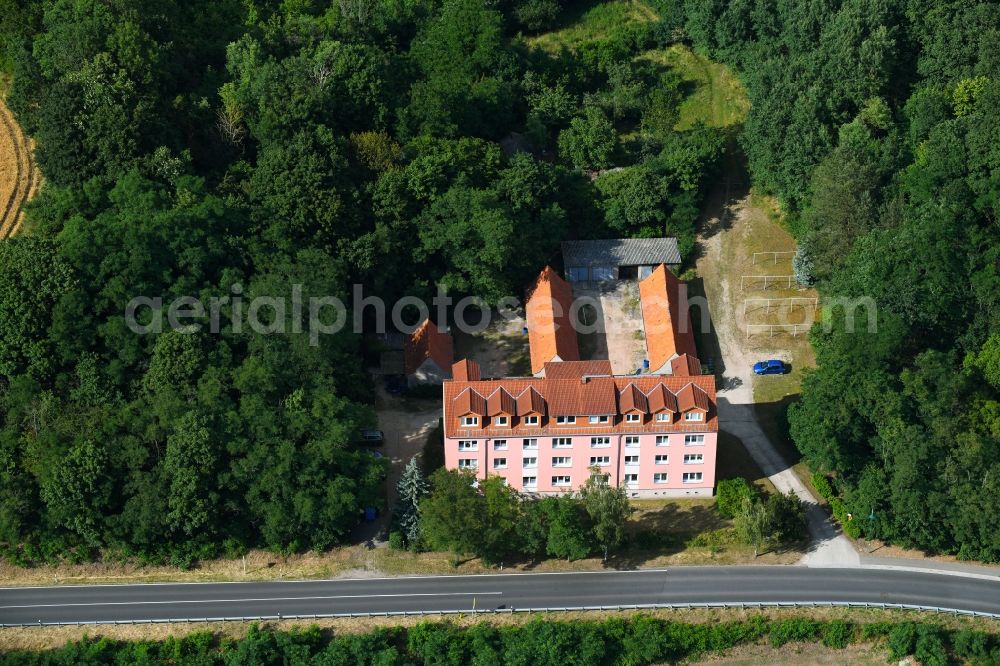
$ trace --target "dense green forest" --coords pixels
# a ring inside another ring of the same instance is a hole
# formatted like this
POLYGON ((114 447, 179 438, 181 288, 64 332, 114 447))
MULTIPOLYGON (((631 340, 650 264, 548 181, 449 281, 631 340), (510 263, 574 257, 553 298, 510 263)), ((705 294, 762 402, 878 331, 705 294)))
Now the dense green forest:
MULTIPOLYGON (((803 618, 770 619, 760 616, 741 621, 689 624, 640 615, 629 618, 567 622, 537 619, 523 625, 495 626, 485 622, 467 627, 442 622, 375 630, 365 634, 333 634, 314 627, 283 632, 253 624, 245 636, 234 640, 204 632, 158 642, 144 641, 127 642, 94 637, 70 643, 59 650, 0 654, 0 666, 42 666, 68 664, 195 664, 199 665, 290 664, 398 666, 482 664, 520 666, 598 666, 620 664, 632 666, 682 662, 744 645, 766 643, 776 649, 793 642, 818 643, 837 651, 861 641, 881 643, 893 662, 914 655, 921 664, 994 663, 1000 658, 998 635, 969 629, 955 630, 924 622, 875 622, 857 624, 838 619, 821 621, 803 618)), ((844 652, 844 660, 858 656, 844 652)))
POLYGON ((298 283, 306 295, 348 296, 353 282, 389 301, 403 294, 429 295, 436 285, 491 301, 517 294, 566 237, 675 234, 690 252, 698 206, 729 135, 704 126, 675 130, 685 84, 673 69, 641 55, 682 40, 739 71, 752 105, 740 137, 755 185, 782 198, 801 247, 795 268, 827 298, 872 298, 878 306, 877 330, 847 329, 843 309, 812 335, 819 363, 789 414, 792 437, 807 459, 830 478, 854 520, 850 531, 969 558, 1000 561, 1000 202, 1000 9, 995 2, 913 0, 765 0, 648 2, 655 21, 609 23, 603 32, 557 48, 537 48, 530 37, 578 20, 578 7, 555 0, 254 0, 0 0, 1 64, 14 76, 7 103, 36 142, 46 185, 29 210, 26 233, 0 246, 0 547, 16 561, 91 557, 103 551, 186 561, 259 544, 274 549, 324 548, 343 540, 378 492, 380 469, 349 446, 353 432, 374 420, 362 338, 349 332, 325 336, 314 347, 303 334, 256 335, 225 325, 219 333, 174 331, 138 336, 126 328, 122 311, 135 296, 285 295, 298 283))
POLYGON ((878 307, 877 331, 868 331, 863 310, 853 331, 846 326, 843 308, 832 314, 832 331, 813 333, 819 368, 804 380, 801 401, 790 409, 791 432, 799 449, 818 469, 832 473, 847 510, 859 518, 845 526, 852 532, 966 558, 1000 561, 1000 161, 1000 5, 994 2, 910 0, 898 2, 863 0, 816 2, 765 0, 728 2, 690 2, 684 28, 697 45, 741 72, 752 106, 741 138, 755 184, 779 194, 791 214, 800 246, 799 273, 815 282, 824 298, 873 298, 878 307))
MULTIPOLYGON (((672 68, 639 56, 674 42, 673 24, 658 20, 613 29, 557 52, 530 46, 527 37, 576 20, 557 0, 285 0, 0 0, 0 32, 12 81, 6 102, 36 143, 45 186, 30 208, 24 234, 0 245, 0 552, 18 563, 131 555, 185 566, 196 558, 261 546, 277 550, 322 549, 344 541, 380 491, 380 467, 350 446, 357 429, 374 424, 373 391, 363 368, 366 345, 354 331, 323 336, 316 345, 295 332, 260 335, 229 324, 240 297, 285 296, 298 284, 303 295, 349 297, 354 283, 390 302, 404 293, 427 297, 440 284, 456 296, 516 297, 566 237, 673 234, 690 250, 700 198, 729 137, 724 130, 700 126, 675 131, 685 84, 672 68), (219 333, 186 329, 138 336, 125 325, 125 306, 135 297, 227 297, 219 333)), ((276 323, 292 332, 306 315, 289 308, 276 323)))

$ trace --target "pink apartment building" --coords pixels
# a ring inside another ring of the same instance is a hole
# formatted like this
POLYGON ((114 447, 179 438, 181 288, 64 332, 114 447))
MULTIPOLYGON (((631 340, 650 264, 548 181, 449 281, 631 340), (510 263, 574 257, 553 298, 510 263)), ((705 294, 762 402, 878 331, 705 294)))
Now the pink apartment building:
POLYGON ((614 486, 624 486, 632 497, 711 496, 714 490, 718 426, 713 375, 663 375, 613 376, 608 361, 555 362, 546 364, 544 377, 481 379, 479 365, 466 359, 455 364, 452 379, 443 385, 446 466, 450 469, 473 469, 481 479, 490 474, 504 477, 509 485, 521 491, 543 494, 566 493, 580 488, 596 467, 614 486))
POLYGON ((448 469, 473 469, 481 479, 488 474, 500 476, 519 491, 546 494, 571 492, 579 488, 597 468, 615 486, 624 486, 631 497, 711 496, 714 490, 718 426, 714 376, 702 374, 687 316, 686 286, 661 264, 639 283, 649 374, 615 376, 608 360, 580 361, 575 331, 568 320, 572 302, 571 288, 551 267, 546 267, 530 290, 526 310, 533 376, 483 380, 479 365, 467 359, 453 365, 452 379, 443 383, 445 458, 448 469))

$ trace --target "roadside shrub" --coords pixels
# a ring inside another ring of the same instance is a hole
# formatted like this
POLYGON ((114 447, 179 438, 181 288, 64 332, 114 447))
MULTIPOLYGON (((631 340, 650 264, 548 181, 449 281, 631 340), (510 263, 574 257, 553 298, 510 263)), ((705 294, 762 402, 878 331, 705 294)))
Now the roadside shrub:
POLYGON ((747 479, 739 477, 719 481, 717 485, 717 492, 716 509, 721 517, 731 519, 738 513, 746 500, 751 498, 757 493, 747 479))
POLYGON ((886 637, 890 634, 895 625, 888 622, 876 622, 862 625, 861 630, 861 640, 869 640, 886 637))
POLYGON ((861 533, 859 524, 849 519, 849 513, 845 504, 837 495, 832 485, 827 477, 820 473, 814 473, 811 478, 813 486, 823 499, 827 501, 834 517, 847 535, 853 538, 858 538, 861 533))
POLYGON ((769 637, 771 645, 775 647, 780 647, 789 642, 800 641, 814 641, 819 628, 819 622, 802 618, 795 618, 773 622, 770 628, 769 637))
POLYGON ((892 627, 888 634, 888 647, 890 652, 889 659, 900 659, 914 653, 917 637, 917 626, 911 622, 904 622, 892 627))
POLYGON ((811 478, 812 484, 820 496, 825 500, 829 501, 834 495, 833 489, 827 476, 816 471, 811 478))
POLYGON ((967 629, 962 629, 954 634, 952 638, 952 645, 956 656, 972 661, 985 661, 989 656, 989 635, 983 632, 967 629))
POLYGON ((851 642, 854 632, 854 628, 852 624, 842 620, 833 620, 826 623, 822 629, 822 643, 828 647, 838 649, 843 649, 851 642))
POLYGON ((403 534, 399 531, 394 531, 389 532, 388 541, 388 545, 390 549, 400 551, 406 548, 405 540, 403 534))
POLYGON ((923 666, 944 666, 948 664, 949 660, 941 628, 930 625, 921 625, 918 629, 914 655, 923 666))

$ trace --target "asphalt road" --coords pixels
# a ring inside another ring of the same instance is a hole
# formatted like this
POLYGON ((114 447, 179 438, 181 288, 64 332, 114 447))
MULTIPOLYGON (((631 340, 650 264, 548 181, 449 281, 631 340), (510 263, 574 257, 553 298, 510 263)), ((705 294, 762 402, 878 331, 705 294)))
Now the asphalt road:
POLYGON ((442 611, 683 603, 844 602, 911 604, 1000 614, 1000 581, 916 572, 855 569, 813 569, 794 567, 723 567, 719 566, 616 572, 550 574, 514 574, 284 582, 119 585, 0 588, 0 624, 151 620, 406 611, 442 611))

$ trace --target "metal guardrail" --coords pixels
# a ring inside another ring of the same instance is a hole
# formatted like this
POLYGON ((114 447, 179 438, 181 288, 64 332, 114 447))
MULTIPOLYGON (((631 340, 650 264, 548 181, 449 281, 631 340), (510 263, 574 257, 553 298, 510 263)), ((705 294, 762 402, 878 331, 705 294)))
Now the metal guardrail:
POLYGON ((617 605, 601 606, 471 609, 428 611, 395 611, 375 612, 249 616, 91 621, 70 621, 0 624, 0 628, 12 628, 50 626, 134 625, 149 624, 229 622, 255 622, 289 620, 303 620, 393 617, 508 614, 643 610, 741 609, 790 608, 845 608, 879 610, 902 610, 994 619, 1000 619, 999 613, 909 604, 854 602, 831 601, 827 602, 721 602, 617 605))

